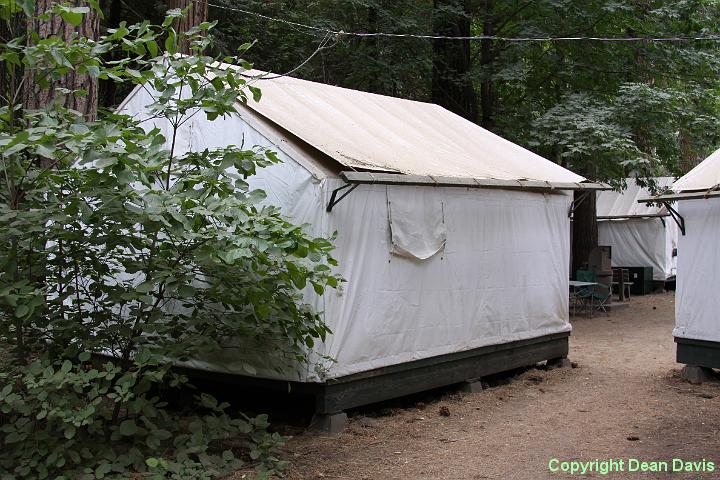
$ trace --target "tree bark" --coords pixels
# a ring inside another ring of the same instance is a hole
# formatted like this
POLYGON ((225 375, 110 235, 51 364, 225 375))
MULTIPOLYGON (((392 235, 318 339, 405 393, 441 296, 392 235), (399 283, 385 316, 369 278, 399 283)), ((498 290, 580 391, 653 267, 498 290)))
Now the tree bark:
MULTIPOLYGON (((107 108, 114 108, 118 103, 118 84, 113 80, 109 79, 99 81, 99 106, 107 108)), ((107 28, 112 29, 119 27, 122 20, 122 5, 121 0, 103 0, 101 3, 102 12, 106 12, 105 16, 105 20, 107 28)), ((116 60, 117 54, 114 50, 106 54, 106 58, 111 61, 116 60)))
MULTIPOLYGON (((185 17, 174 22, 173 27, 179 35, 188 31, 195 26, 207 21, 208 15, 208 0, 167 0, 168 9, 178 8, 183 9, 190 7, 185 17)), ((191 54, 190 42, 184 39, 179 42, 179 52, 187 55, 191 54)))
MULTIPOLYGON (((571 273, 574 278, 575 272, 582 267, 587 260, 592 250, 598 246, 598 235, 596 205, 596 192, 590 191, 587 198, 577 207, 573 215, 572 230, 572 269, 571 273)), ((579 196, 584 193, 580 191, 576 191, 573 199, 578 200, 579 196)))
MULTIPOLYGON (((86 74, 79 74, 74 69, 59 79, 49 81, 49 88, 40 88, 36 70, 27 68, 25 72, 24 109, 35 110, 46 108, 52 101, 59 101, 64 107, 75 110, 81 113, 89 120, 93 120, 97 117, 98 101, 98 86, 96 81, 86 74), (61 94, 56 90, 62 88, 72 91, 67 94, 61 94)), ((99 14, 84 0, 70 0, 72 6, 86 6, 90 8, 90 12, 83 17, 83 22, 76 27, 65 22, 58 16, 54 15, 48 20, 40 20, 36 18, 28 22, 28 32, 35 31, 41 39, 57 36, 68 42, 75 33, 88 38, 97 39, 99 35, 99 14)), ((39 15, 51 9, 55 0, 36 0, 36 14, 39 15)))
MULTIPOLYGON (((471 121, 476 122, 478 117, 477 97, 473 83, 467 76, 471 67, 471 61, 470 40, 435 39, 433 43, 433 56, 432 101, 471 121)), ((470 35, 470 18, 468 14, 468 2, 461 0, 434 0, 433 31, 436 35, 457 37, 470 35), (449 8, 455 11, 445 11, 449 8)))
MULTIPOLYGON (((0 95, 2 95, 2 106, 12 107, 11 105, 23 100, 22 94, 17 92, 22 88, 23 68, 7 64, 0 64, 0 95)), ((2 42, 8 42, 12 39, 20 37, 24 35, 26 31, 25 14, 19 13, 10 16, 6 21, 0 21, 0 37, 2 42)))
MULTIPOLYGON (((495 98, 492 79, 492 67, 495 57, 495 53, 493 47, 493 41, 488 39, 483 39, 481 42, 480 63, 483 70, 483 79, 481 83, 481 125, 488 130, 492 130, 494 123, 494 108, 495 98)), ((483 36, 491 36, 495 34, 493 14, 494 0, 484 0, 484 5, 483 36)))

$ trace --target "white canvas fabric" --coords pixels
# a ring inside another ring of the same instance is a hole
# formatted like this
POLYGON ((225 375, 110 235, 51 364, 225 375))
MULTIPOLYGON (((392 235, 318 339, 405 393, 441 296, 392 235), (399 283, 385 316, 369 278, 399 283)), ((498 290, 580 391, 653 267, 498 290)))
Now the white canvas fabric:
MULTIPOLYGON (((611 217, 619 219, 634 217, 641 217, 651 215, 670 215, 664 206, 652 205, 638 202, 638 200, 651 197, 651 194, 647 188, 640 187, 633 178, 625 179, 626 187, 623 191, 607 190, 598 191, 596 199, 596 209, 598 217, 611 217)), ((671 186, 675 179, 672 177, 655 177, 658 188, 662 190, 671 186)))
POLYGON ((392 188, 387 191, 388 212, 392 246, 392 252, 396 255, 423 260, 427 259, 441 251, 445 245, 447 237, 447 232, 445 224, 443 199, 437 194, 439 190, 411 186, 401 189, 392 188))
MULTIPOLYGON (((325 210, 333 190, 345 184, 325 169, 295 138, 245 112, 241 116, 209 122, 200 113, 180 129, 176 143, 182 151, 233 145, 266 146, 277 150, 284 163, 260 170, 250 181, 252 186, 266 189, 268 202, 278 206, 297 223, 309 223, 312 234, 328 236, 337 230, 335 258, 347 283, 318 297, 310 288, 305 293, 306 301, 322 312, 333 334, 315 348, 311 363, 280 371, 269 361, 280 354, 269 345, 240 343, 235 339, 227 339, 224 351, 189 363, 194 368, 241 374, 253 372, 262 377, 315 382, 438 355, 569 331, 568 313, 569 227, 568 211, 573 196, 566 193, 547 194, 508 190, 370 185, 360 185, 329 212, 325 210)), ((141 116, 148 94, 139 90, 124 104, 124 111, 141 116)), ((403 143, 393 146, 394 139, 384 146, 393 151, 403 151, 403 143)), ((429 146, 443 139, 434 136, 422 141, 429 146)), ((529 162, 527 178, 532 177, 535 163, 529 162)), ((437 117, 425 116, 424 121, 439 124, 437 117)), ((578 177, 564 170, 562 180, 578 177)), ((510 147, 505 155, 516 155, 518 147, 510 147)), ((413 134, 408 134, 413 142, 421 141, 413 134)), ((297 102, 312 101, 301 95, 297 102)), ((167 129, 155 119, 152 124, 167 129)), ((455 173, 451 166, 445 175, 455 173)), ((427 159, 435 152, 429 148, 427 159)))
POLYGON ((672 184, 672 190, 679 193, 682 192, 707 190, 716 189, 720 184, 720 149, 718 149, 689 172, 672 184))
POLYGON ((474 348, 569 331, 568 312, 569 224, 567 213, 572 197, 564 194, 550 195, 500 190, 445 188, 434 189, 444 205, 447 240, 444 251, 425 260, 393 256, 387 214, 387 198, 412 197, 416 194, 405 186, 378 186, 362 185, 329 214, 330 230, 338 230, 337 255, 346 284, 342 294, 325 294, 325 317, 334 333, 325 345, 325 352, 338 361, 330 369, 330 376, 339 376, 380 367, 474 348))
POLYGON ((612 246, 612 267, 642 267, 651 266, 653 270, 653 279, 663 281, 675 274, 673 266, 673 257, 672 253, 677 244, 678 231, 676 223, 671 217, 635 218, 623 220, 614 220, 598 221, 598 244, 612 246))
POLYGON ((720 311, 720 297, 717 293, 717 286, 720 281, 720 216, 720 199, 697 199, 678 202, 678 211, 685 218, 686 235, 679 238, 677 267, 676 316, 676 326, 673 332, 674 337, 720 342, 720 321, 718 315, 720 311))
MULTIPOLYGON (((638 200, 651 197, 650 191, 638 185, 634 179, 628 178, 626 182, 627 188, 621 192, 609 190, 597 192, 598 239, 599 245, 610 245, 612 249, 612 267, 653 267, 653 280, 663 281, 675 274, 673 250, 677 246, 678 228, 674 220, 670 217, 666 207, 637 202, 638 200), (657 215, 664 216, 659 219, 657 215)), ((675 180, 671 177, 659 177, 655 179, 660 190, 669 187, 675 180)))

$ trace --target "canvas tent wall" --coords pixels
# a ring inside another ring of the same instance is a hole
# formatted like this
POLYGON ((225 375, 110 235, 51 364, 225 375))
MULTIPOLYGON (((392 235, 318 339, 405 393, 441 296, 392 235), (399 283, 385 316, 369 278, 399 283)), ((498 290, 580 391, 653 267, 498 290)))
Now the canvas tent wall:
MULTIPOLYGON (((642 267, 651 266, 653 270, 653 280, 664 281, 675 274, 675 257, 672 251, 677 248, 678 230, 666 207, 639 203, 638 199, 650 197, 648 189, 638 185, 635 179, 629 178, 625 180, 627 187, 621 192, 610 190, 597 192, 598 244, 612 246, 612 267, 642 267)), ((671 177, 656 177, 657 187, 663 190, 669 187, 675 180, 671 177)))
POLYGON ((679 236, 677 266, 677 287, 675 305, 676 323, 673 334, 678 345, 677 362, 708 367, 720 368, 720 322, 717 317, 720 310, 720 297, 716 292, 720 277, 720 250, 717 243, 720 238, 720 197, 717 192, 720 187, 720 151, 719 149, 671 186, 672 193, 657 197, 663 201, 674 202, 681 222, 684 227, 684 235, 679 236))
MULTIPOLYGON (((338 232, 335 255, 347 284, 322 296, 306 291, 306 300, 322 312, 333 334, 315 349, 311 365, 278 372, 269 364, 269 350, 230 342, 222 353, 191 363, 194 368, 231 374, 244 374, 243 363, 255 366, 258 377, 315 385, 332 391, 349 382, 377 382, 339 393, 334 402, 322 400, 319 410, 333 410, 464 380, 479 373, 501 370, 567 354, 568 306, 569 211, 573 189, 596 188, 577 175, 487 131, 438 106, 366 93, 286 77, 258 82, 263 94, 261 102, 240 107, 240 115, 209 122, 201 113, 182 126, 175 141, 178 152, 241 144, 271 147, 284 163, 261 170, 249 183, 268 192, 268 202, 278 206, 297 223, 309 223, 315 236, 338 232), (399 382, 377 384, 378 378, 413 368, 416 373, 399 382), (354 188, 341 202, 331 205, 341 187, 347 190, 354 188), (475 361, 479 354, 490 355, 485 363, 475 361)), ((121 111, 141 117, 153 94, 151 89, 137 88, 124 103, 121 111)), ((156 119, 148 123, 169 132, 169 126, 156 119)))

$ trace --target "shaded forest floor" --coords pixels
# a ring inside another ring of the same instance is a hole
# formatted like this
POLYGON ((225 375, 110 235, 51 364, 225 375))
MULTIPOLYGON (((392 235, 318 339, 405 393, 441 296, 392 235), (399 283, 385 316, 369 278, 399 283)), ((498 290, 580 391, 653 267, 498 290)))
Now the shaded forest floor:
MULTIPOLYGON (((674 296, 672 292, 632 298, 631 306, 604 316, 570 318, 573 324, 570 357, 578 368, 525 371, 478 394, 462 394, 452 389, 371 407, 352 413, 347 431, 339 435, 300 434, 291 440, 283 453, 292 463, 286 477, 292 479, 534 479, 563 477, 547 471, 550 458, 588 460, 611 458, 636 458, 647 461, 681 459, 720 461, 720 382, 712 381, 696 387, 680 379, 671 332, 674 321, 674 296)), ((608 478, 720 478, 720 469, 713 473, 685 474, 615 474, 608 478)), ((238 472, 233 479, 249 478, 248 473, 238 472)))

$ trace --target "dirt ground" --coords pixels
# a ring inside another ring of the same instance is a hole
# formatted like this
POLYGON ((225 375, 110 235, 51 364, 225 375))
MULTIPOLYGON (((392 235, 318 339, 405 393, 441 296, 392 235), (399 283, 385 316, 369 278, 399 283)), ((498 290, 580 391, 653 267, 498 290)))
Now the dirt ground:
MULTIPOLYGON (((635 458, 647 461, 680 459, 720 461, 720 382, 712 381, 696 387, 680 379, 672 333, 675 299, 672 292, 632 298, 630 307, 594 317, 573 317, 570 358, 578 367, 550 370, 532 369, 516 376, 508 383, 486 389, 480 394, 440 393, 394 408, 380 406, 353 413, 346 433, 332 436, 305 433, 292 439, 286 449, 286 458, 292 462, 287 479, 523 479, 570 478, 548 470, 549 459, 569 460, 622 459, 635 458)), ((621 473, 607 475, 611 478, 720 478, 720 465, 714 473, 681 474, 665 473, 621 473)), ((246 476, 239 472, 234 479, 246 476)))

